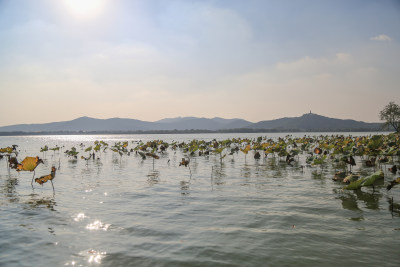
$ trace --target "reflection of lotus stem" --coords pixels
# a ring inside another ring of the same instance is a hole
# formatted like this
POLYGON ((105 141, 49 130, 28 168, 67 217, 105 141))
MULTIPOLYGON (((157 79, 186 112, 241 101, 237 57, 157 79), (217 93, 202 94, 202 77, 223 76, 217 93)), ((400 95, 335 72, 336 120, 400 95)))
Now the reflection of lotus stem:
POLYGON ((392 197, 392 201, 391 205, 392 203, 391 207, 391 211, 393 214, 394 208, 393 195, 392 197))
POLYGON ((213 192, 213 167, 212 165, 211 178, 211 182, 212 190, 213 192))
POLYGON ((33 173, 34 171, 31 183, 32 189, 33 187, 33 182, 35 174, 35 170, 34 169, 33 173))

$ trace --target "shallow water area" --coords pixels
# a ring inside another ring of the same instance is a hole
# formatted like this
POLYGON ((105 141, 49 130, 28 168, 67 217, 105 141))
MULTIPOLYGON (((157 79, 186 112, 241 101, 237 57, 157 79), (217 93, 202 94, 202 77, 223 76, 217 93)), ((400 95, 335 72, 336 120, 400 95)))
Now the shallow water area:
MULTIPOLYGON (((0 147, 18 145, 20 161, 26 156, 39 156, 45 161, 35 169, 35 177, 49 174, 52 165, 58 168, 54 182, 54 194, 50 183, 30 185, 34 173, 8 170, 5 159, 0 160, 0 266, 235 266, 364 266, 398 266, 400 238, 400 186, 387 191, 385 184, 399 176, 388 172, 384 165, 385 180, 381 185, 355 190, 343 190, 343 185, 331 180, 336 170, 331 164, 322 168, 314 166, 303 166, 305 155, 299 155, 299 161, 290 166, 275 156, 255 160, 251 151, 245 158, 243 153, 228 155, 221 161, 217 155, 191 157, 189 167, 178 166, 185 153, 169 149, 157 159, 143 159, 135 153, 120 155, 109 150, 96 153, 96 158, 85 161, 79 157, 89 155, 84 150, 98 140, 103 140, 111 145, 115 142, 128 141, 128 148, 134 148, 138 141, 163 140, 170 143, 174 141, 185 142, 195 139, 208 141, 239 137, 256 138, 261 135, 270 138, 283 137, 287 134, 264 134, 212 134, 180 135, 34 136, 0 137, 0 147), (64 152, 73 146, 78 149, 78 159, 69 158, 64 152), (39 152, 44 145, 61 147, 60 151, 39 152)), ((355 171, 370 173, 358 157, 355 171)))

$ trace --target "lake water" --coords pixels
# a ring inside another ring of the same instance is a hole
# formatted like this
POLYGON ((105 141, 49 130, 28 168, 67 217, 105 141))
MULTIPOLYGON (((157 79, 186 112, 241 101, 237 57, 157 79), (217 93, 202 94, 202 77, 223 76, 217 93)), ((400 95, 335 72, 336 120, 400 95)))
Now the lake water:
MULTIPOLYGON (((45 156, 39 152, 41 146, 64 146, 63 151, 73 146, 77 147, 81 155, 87 155, 78 144, 92 145, 95 140, 103 140, 111 145, 118 141, 129 141, 129 149, 135 146, 131 141, 161 139, 168 142, 176 141, 203 140, 265 136, 276 138, 287 134, 261 134, 134 135, 82 136, 42 136, 0 137, 0 147, 18 144, 19 160, 27 156, 39 156, 46 160, 36 168, 35 178, 50 173, 51 166, 61 166, 54 179, 55 195, 50 183, 31 186, 32 173, 8 170, 4 159, 0 161, 0 266, 339 266, 400 266, 400 187, 387 191, 385 185, 397 176, 385 170, 385 184, 356 191, 342 191, 343 186, 331 180, 336 170, 329 164, 322 170, 318 167, 302 167, 306 155, 300 155, 300 162, 290 166, 271 157, 256 160, 249 154, 246 159, 242 152, 224 158, 222 165, 215 155, 196 157, 191 159, 190 168, 179 166, 183 152, 169 150, 157 160, 142 160, 139 155, 121 156, 114 152, 98 153, 100 160, 71 160, 62 152, 48 151, 45 156), (395 208, 393 212, 390 204, 393 196, 395 208)), ((355 170, 368 174, 374 171, 364 168, 358 158, 355 170)), ((299 137, 305 134, 292 134, 299 137)))

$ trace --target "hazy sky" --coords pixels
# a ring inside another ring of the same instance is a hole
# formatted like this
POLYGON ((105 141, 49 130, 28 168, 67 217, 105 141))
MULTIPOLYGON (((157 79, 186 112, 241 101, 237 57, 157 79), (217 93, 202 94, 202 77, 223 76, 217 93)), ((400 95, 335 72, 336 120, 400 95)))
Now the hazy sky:
POLYGON ((253 122, 301 115, 309 111, 331 117, 379 122, 378 113, 390 100, 400 104, 400 1, 370 0, 306 0, 260 0, 160 1, 86 0, 0 0, 0 125, 70 120, 82 116, 101 118, 119 117, 153 121, 168 117, 186 116, 235 118, 239 117, 253 122))

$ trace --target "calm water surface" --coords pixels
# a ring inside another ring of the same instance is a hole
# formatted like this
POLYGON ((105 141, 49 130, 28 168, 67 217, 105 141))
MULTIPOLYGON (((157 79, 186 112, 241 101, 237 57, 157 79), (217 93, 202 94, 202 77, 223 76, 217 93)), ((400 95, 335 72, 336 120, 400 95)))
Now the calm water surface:
MULTIPOLYGON (((191 135, 52 136, 0 137, 0 148, 17 143, 20 161, 26 156, 43 156, 46 163, 37 167, 35 177, 48 174, 52 165, 60 166, 54 181, 55 195, 49 183, 31 186, 32 173, 8 171, 5 160, 0 160, 0 266, 338 266, 400 266, 400 188, 394 187, 389 193, 383 184, 374 188, 364 188, 358 191, 342 191, 342 185, 331 180, 335 171, 329 164, 323 169, 312 167, 301 168, 305 155, 300 156, 300 162, 292 167, 276 158, 254 160, 250 152, 246 160, 243 153, 227 156, 221 165, 219 159, 213 155, 192 158, 190 168, 178 167, 183 153, 169 150, 158 160, 144 159, 134 154, 121 156, 111 151, 99 154, 100 160, 71 160, 62 152, 74 145, 82 155, 87 155, 78 144, 92 145, 94 140, 103 140, 112 145, 118 141, 129 141, 129 148, 136 146, 130 141, 162 139, 168 142, 178 141, 222 139, 236 137, 256 137, 261 135, 276 138, 287 134, 199 134, 191 135), (44 146, 65 146, 63 151, 54 153, 50 151, 44 155, 38 151, 44 146), (393 196, 395 209, 392 213, 390 205, 393 196)), ((359 160, 355 169, 369 175, 373 170, 365 169, 359 160)), ((397 177, 385 170, 385 184, 397 177)))

